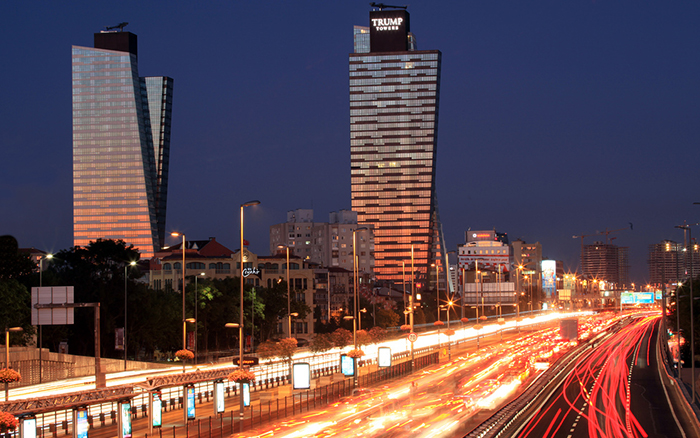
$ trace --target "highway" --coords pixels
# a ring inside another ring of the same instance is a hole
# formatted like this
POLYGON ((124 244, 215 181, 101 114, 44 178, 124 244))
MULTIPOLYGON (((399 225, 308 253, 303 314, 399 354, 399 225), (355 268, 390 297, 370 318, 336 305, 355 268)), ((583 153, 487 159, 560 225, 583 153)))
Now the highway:
POLYGON ((683 420, 673 406, 662 383, 657 361, 657 340, 660 315, 652 314, 638 317, 580 355, 551 396, 541 402, 539 407, 515 435, 503 434, 520 438, 581 437, 691 437, 684 430, 683 420))

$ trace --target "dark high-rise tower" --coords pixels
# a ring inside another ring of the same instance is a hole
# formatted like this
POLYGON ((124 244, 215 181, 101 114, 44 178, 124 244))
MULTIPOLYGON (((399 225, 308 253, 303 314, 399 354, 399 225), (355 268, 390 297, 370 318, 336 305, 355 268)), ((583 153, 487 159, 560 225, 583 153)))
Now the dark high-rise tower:
POLYGON ((436 208, 435 178, 441 54, 438 50, 424 51, 415 50, 415 40, 410 32, 409 13, 404 10, 382 10, 370 12, 370 28, 355 26, 355 52, 349 55, 350 87, 351 176, 352 209, 358 212, 358 223, 373 225, 375 238, 375 274, 377 279, 401 282, 403 261, 409 273, 412 244, 414 248, 414 262, 420 277, 427 277, 428 269, 438 256, 445 257, 436 208))
POLYGON ((169 159, 173 80, 168 77, 139 77, 137 57, 137 36, 130 32, 100 32, 94 35, 94 48, 72 46, 73 145, 73 177, 74 245, 83 246, 99 238, 123 240, 139 249, 143 256, 151 256, 164 244, 169 159))

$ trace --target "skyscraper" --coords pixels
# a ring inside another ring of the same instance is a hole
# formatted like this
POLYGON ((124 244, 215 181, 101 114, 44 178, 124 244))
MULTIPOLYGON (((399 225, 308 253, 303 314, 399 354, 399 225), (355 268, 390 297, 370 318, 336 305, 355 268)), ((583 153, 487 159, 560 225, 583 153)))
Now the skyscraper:
POLYGON ((72 46, 73 148, 73 181, 74 245, 83 246, 99 238, 120 239, 135 246, 146 258, 151 256, 164 244, 171 120, 173 80, 168 77, 140 77, 138 71, 137 48, 137 35, 119 30, 96 33, 94 37, 94 48, 72 46))
POLYGON ((370 12, 370 28, 355 26, 354 31, 354 53, 349 55, 351 160, 351 187, 352 209, 358 213, 358 224, 373 226, 375 238, 375 275, 377 279, 398 282, 402 281, 402 261, 410 267, 411 247, 414 246, 414 261, 419 278, 427 278, 428 269, 438 256, 445 257, 437 220, 435 189, 435 172, 441 55, 438 50, 424 51, 415 50, 415 39, 410 32, 409 13, 404 10, 379 10, 370 12))

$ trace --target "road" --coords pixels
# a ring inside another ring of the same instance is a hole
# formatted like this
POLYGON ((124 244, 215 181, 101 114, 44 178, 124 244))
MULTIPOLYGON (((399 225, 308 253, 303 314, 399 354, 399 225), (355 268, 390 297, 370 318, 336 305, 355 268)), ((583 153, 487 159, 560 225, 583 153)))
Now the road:
POLYGON ((651 315, 637 318, 578 358, 572 368, 553 393, 518 432, 516 436, 520 438, 581 437, 666 437, 671 438, 688 436, 677 419, 677 412, 673 411, 660 377, 656 351, 660 315, 651 315))

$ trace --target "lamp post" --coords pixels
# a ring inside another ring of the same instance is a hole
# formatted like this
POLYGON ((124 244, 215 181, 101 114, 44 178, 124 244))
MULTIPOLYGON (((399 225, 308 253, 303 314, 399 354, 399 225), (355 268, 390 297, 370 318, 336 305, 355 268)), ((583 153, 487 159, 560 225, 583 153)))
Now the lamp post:
MULTIPOLYGON (((402 275, 403 295, 403 299, 404 309, 405 311, 407 307, 406 298, 406 289, 405 268, 405 262, 406 261, 402 260, 402 275)), ((408 315, 404 311, 404 324, 407 324, 408 315)))
MULTIPOLYGON (((410 333, 414 333, 414 317, 415 295, 415 277, 414 254, 414 246, 412 243, 411 248, 411 285, 410 308, 410 312, 409 316, 410 320, 410 333)), ((411 370, 414 371, 415 369, 414 342, 411 342, 411 370)))
POLYGON ((436 287, 436 306, 438 310, 437 313, 438 319, 436 320, 440 321, 440 312, 439 307, 440 309, 439 298, 439 270, 438 265, 436 259, 436 263, 430 265, 435 267, 436 283, 435 281, 436 287))
POLYGON ((125 265, 124 286, 124 329, 123 336, 124 358, 124 369, 126 372, 127 366, 127 286, 128 272, 128 268, 137 265, 136 261, 132 261, 125 265))
MULTIPOLYGON (((244 314, 244 285, 243 276, 244 260, 243 256, 244 252, 244 207, 259 205, 261 201, 255 200, 244 203, 240 205, 240 268, 239 272, 240 282, 240 311, 239 334, 239 368, 243 368, 243 353, 244 349, 243 336, 244 314)), ((244 409, 244 401, 242 388, 242 384, 241 387, 239 401, 240 406, 239 417, 240 430, 243 431, 244 409)))
MULTIPOLYGON (((42 349, 43 343, 43 329, 42 331, 43 325, 39 324, 39 372, 40 370, 39 377, 39 383, 42 383, 43 371, 42 361, 43 357, 43 353, 42 349)), ((43 259, 49 259, 49 260, 53 258, 53 254, 49 253, 39 259, 40 269, 39 273, 40 275, 40 287, 43 287, 43 259)))
MULTIPOLYGON (((183 327, 185 326, 186 315, 185 310, 186 303, 185 300, 185 255, 186 237, 184 233, 172 232, 170 236, 176 237, 181 236, 182 238, 182 286, 181 290, 182 294, 182 315, 183 327)), ((182 349, 185 350, 186 348, 186 332, 184 328, 183 331, 182 349)), ((183 371, 184 373, 184 366, 183 371)))
MULTIPOLYGON (((356 336, 357 328, 357 323, 356 325, 357 318, 354 316, 344 316, 343 319, 348 320, 352 319, 353 323, 353 345, 354 350, 357 350, 357 340, 356 336)), ((359 371, 357 367, 357 358, 353 357, 353 364, 354 374, 353 379, 354 383, 354 387, 357 387, 359 379, 358 378, 359 371)))
POLYGON ((356 233, 359 231, 363 231, 369 229, 366 227, 360 227, 352 230, 353 248, 353 272, 354 276, 353 280, 354 298, 354 316, 358 318, 358 325, 360 331, 361 329, 361 320, 358 313, 359 301, 359 267, 357 266, 356 249, 356 233))
POLYGON ((290 284, 289 274, 290 266, 290 262, 289 247, 286 245, 278 245, 279 249, 285 248, 286 252, 286 279, 287 289, 288 319, 288 337, 290 338, 292 337, 291 326, 291 307, 290 284))
MULTIPOLYGON (((6 362, 6 369, 10 369, 9 354, 10 345, 9 340, 9 332, 18 332, 23 331, 23 327, 13 327, 11 328, 5 328, 5 340, 6 362)), ((5 383, 5 401, 8 402, 9 392, 8 383, 5 383)))
MULTIPOLYGON (((676 227, 684 230, 684 245, 686 253, 690 251, 689 275, 690 313, 690 324, 691 346, 691 376, 692 398, 692 402, 695 403, 696 392, 695 383, 695 366, 694 343, 694 319, 693 276, 693 264, 692 241, 692 236, 690 226, 691 225, 686 224, 676 227), (686 237, 686 230, 687 232, 687 240, 686 237), (688 243, 690 243, 690 248, 688 244, 688 243)), ((678 303, 676 312, 679 312, 678 303)), ((680 332, 679 334, 679 342, 680 340, 680 332)))
MULTIPOLYGON (((206 273, 202 272, 198 275, 195 275, 194 307, 195 311, 194 312, 195 320, 198 320, 198 280, 199 276, 204 277, 206 273)), ((198 326, 196 323, 195 328, 195 333, 194 344, 195 356, 194 360, 195 366, 198 362, 198 326)))

